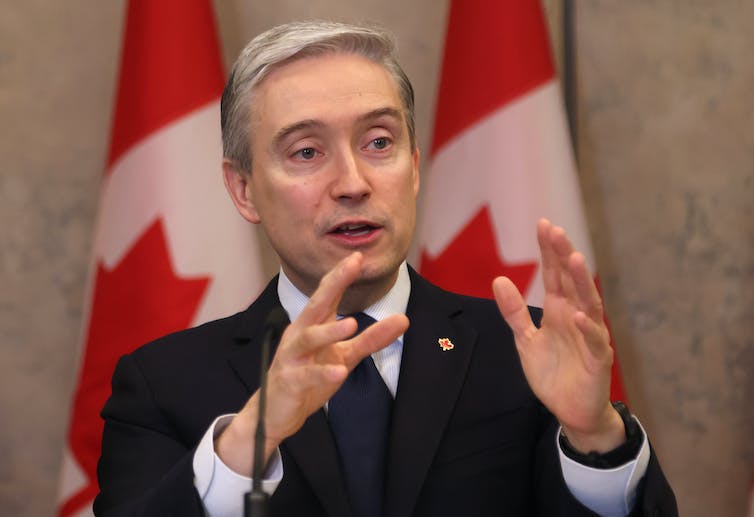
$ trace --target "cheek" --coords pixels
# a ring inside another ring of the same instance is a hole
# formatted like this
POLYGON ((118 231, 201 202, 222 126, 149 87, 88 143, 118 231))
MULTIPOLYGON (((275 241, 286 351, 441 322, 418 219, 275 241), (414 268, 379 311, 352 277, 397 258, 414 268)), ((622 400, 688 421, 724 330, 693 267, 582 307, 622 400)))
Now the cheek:
POLYGON ((314 224, 317 208, 321 203, 321 198, 317 195, 315 185, 310 185, 305 181, 287 185, 283 188, 276 188, 270 197, 268 197, 271 210, 277 220, 275 224, 290 225, 295 226, 303 230, 303 225, 309 225, 314 224))
POLYGON ((302 201, 306 191, 306 185, 301 183, 295 183, 287 178, 282 174, 276 171, 254 186, 254 190, 256 190, 259 204, 264 204, 268 212, 273 211, 282 212, 286 212, 290 209, 295 209, 298 203, 302 201))
POLYGON ((404 201, 402 202, 411 204, 415 203, 417 198, 418 192, 418 186, 414 179, 414 175, 409 175, 408 177, 404 177, 400 183, 396 185, 396 192, 400 192, 404 195, 401 196, 404 201))
POLYGON ((313 207, 318 206, 321 202, 320 190, 317 184, 307 178, 304 178, 291 185, 286 189, 285 196, 285 201, 292 212, 302 215, 305 215, 313 207))

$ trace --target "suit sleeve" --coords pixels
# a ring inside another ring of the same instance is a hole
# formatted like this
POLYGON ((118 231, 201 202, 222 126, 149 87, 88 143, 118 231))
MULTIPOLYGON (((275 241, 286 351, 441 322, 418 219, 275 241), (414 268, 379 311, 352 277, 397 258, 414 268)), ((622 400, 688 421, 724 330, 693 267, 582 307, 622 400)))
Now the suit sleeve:
POLYGON ((655 451, 651 449, 651 453, 646 475, 639 485, 636 502, 631 515, 633 517, 655 516, 664 517, 678 517, 677 503, 672 489, 660 467, 655 451))
POLYGON ((102 453, 97 468, 100 491, 94 502, 94 515, 105 517, 126 516, 173 516, 191 517, 204 515, 203 506, 193 485, 193 445, 184 442, 159 409, 147 382, 131 356, 124 356, 117 364, 112 382, 112 394, 101 414, 105 422, 102 444, 102 453))
MULTIPOLYGON (((539 441, 535 471, 536 485, 536 499, 537 515, 562 517, 571 516, 599 516, 579 502, 569 490, 563 477, 559 453, 555 438, 559 424, 555 418, 548 414, 551 421, 539 441)), ((634 506, 630 517, 677 517, 678 513, 674 494, 661 469, 653 450, 652 449, 645 476, 638 485, 634 506)))
MULTIPOLYGON (((540 439, 536 456, 535 476, 538 480, 536 497, 539 516, 569 516, 573 515, 596 516, 598 515, 580 503, 569 490, 563 477, 559 452, 554 438, 559 425, 556 419, 543 408, 544 419, 550 421, 540 439)), ((678 517, 678 512, 675 496, 660 466, 655 453, 650 444, 650 457, 645 476, 638 485, 634 506, 630 516, 635 517, 653 516, 662 517, 678 517)), ((542 310, 534 307, 529 307, 530 314, 534 323, 538 328, 541 324, 542 310)))

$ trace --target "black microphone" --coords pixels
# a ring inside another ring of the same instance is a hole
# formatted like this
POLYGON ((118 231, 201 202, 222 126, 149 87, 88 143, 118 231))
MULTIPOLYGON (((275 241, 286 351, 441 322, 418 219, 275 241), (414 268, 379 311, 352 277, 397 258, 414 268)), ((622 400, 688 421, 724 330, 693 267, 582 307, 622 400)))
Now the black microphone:
POLYGON ((265 322, 261 353, 260 374, 260 389, 258 419, 255 434, 255 440, 252 477, 252 491, 245 493, 244 506, 244 517, 267 517, 268 513, 267 508, 269 496, 262 490, 262 479, 264 472, 264 465, 263 461, 265 434, 264 418, 266 406, 267 372, 269 364, 270 347, 277 344, 283 331, 289 322, 287 314, 282 307, 279 306, 270 311, 265 322))

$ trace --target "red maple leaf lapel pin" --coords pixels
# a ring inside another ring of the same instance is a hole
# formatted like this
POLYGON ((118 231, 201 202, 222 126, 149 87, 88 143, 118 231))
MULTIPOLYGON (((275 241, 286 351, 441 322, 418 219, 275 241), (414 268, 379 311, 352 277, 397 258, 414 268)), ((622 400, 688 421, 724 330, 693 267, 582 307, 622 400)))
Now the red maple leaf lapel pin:
POLYGON ((451 341, 449 338, 438 338, 438 343, 440 347, 443 352, 447 351, 452 350, 455 346, 451 341))

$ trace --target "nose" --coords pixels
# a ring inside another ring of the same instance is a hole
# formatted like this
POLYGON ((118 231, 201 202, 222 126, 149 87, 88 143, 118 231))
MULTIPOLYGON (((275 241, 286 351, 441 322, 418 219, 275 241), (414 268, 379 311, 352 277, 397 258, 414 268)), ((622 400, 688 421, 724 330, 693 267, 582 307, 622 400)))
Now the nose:
POLYGON ((360 201, 369 196, 372 189, 371 185, 366 175, 366 166, 350 148, 339 153, 335 164, 335 176, 332 185, 331 191, 333 198, 342 201, 360 201))

